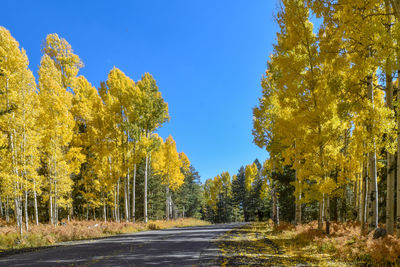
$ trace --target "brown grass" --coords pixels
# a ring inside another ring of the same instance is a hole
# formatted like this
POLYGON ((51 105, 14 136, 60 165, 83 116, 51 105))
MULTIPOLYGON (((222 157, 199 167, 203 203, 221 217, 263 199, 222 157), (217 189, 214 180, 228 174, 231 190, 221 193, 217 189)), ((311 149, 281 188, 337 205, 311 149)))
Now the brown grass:
POLYGON ((84 221, 75 221, 65 222, 67 225, 60 225, 56 227, 48 224, 30 225, 28 233, 24 231, 22 237, 19 236, 14 225, 5 223, 6 222, 0 220, 0 251, 14 249, 52 245, 59 242, 103 237, 125 233, 129 233, 148 230, 154 230, 171 228, 176 227, 184 227, 210 224, 207 222, 190 218, 189 218, 166 221, 161 220, 151 221, 147 224, 139 222, 138 223, 124 222, 84 221))
POLYGON ((373 232, 361 234, 360 223, 356 222, 347 222, 343 223, 331 222, 331 229, 329 237, 322 231, 317 230, 317 222, 315 221, 310 223, 301 225, 295 227, 285 224, 281 226, 273 228, 273 234, 285 237, 284 240, 288 240, 283 245, 290 251, 300 254, 313 253, 320 253, 328 255, 334 259, 350 262, 371 263, 378 265, 385 265, 389 264, 400 265, 400 239, 389 234, 385 238, 373 239, 373 232))

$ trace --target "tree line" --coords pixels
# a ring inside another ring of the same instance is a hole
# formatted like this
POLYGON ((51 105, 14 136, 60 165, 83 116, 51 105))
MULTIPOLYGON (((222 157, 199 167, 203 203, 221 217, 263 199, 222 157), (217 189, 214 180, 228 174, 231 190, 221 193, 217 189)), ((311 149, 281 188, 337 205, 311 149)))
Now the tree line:
MULTIPOLYGON (((293 170, 294 202, 295 223, 302 223, 304 205, 317 205, 318 211, 313 217, 318 220, 318 227, 322 230, 324 220, 329 233, 329 221, 333 219, 361 221, 363 231, 367 226, 370 231, 376 229, 379 223, 384 223, 388 233, 393 235, 395 226, 400 237, 400 159, 399 108, 400 92, 399 88, 400 58, 399 44, 400 40, 400 3, 396 0, 355 0, 351 1, 333 0, 316 1, 312 0, 282 0, 275 18, 279 27, 273 51, 268 60, 266 72, 262 79, 262 96, 253 111, 253 134, 255 143, 268 151, 270 156, 266 168, 272 173, 281 173, 288 167, 293 170), (312 20, 317 22, 317 27, 313 26, 312 20)), ((270 189, 274 189, 273 182, 268 184, 270 189)))
POLYGON ((29 222, 47 222, 56 225, 63 219, 97 219, 121 221, 130 221, 169 218, 180 216, 200 217, 202 200, 201 195, 200 177, 185 154, 177 152, 175 142, 171 136, 164 140, 154 132, 169 120, 168 105, 164 100, 153 76, 146 72, 139 81, 135 82, 115 66, 108 74, 107 80, 97 89, 83 76, 77 74, 84 64, 68 42, 56 34, 49 34, 44 41, 42 47, 43 54, 38 71, 38 83, 28 67, 29 62, 25 51, 4 27, 0 27, 0 199, 0 216, 7 221, 14 220, 20 233, 29 229, 29 222))

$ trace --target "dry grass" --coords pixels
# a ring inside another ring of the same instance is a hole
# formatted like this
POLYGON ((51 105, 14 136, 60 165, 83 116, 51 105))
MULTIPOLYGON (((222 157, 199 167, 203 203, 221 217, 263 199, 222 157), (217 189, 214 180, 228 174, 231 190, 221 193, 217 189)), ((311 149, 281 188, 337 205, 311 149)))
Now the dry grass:
POLYGON ((312 237, 305 233, 297 236, 294 225, 283 223, 276 227, 274 227, 272 222, 268 223, 257 222, 248 224, 241 228, 233 230, 220 237, 218 244, 222 254, 221 263, 222 266, 347 266, 348 264, 340 262, 326 254, 319 252, 312 237))
POLYGON ((301 225, 294 227, 290 225, 286 224, 274 228, 270 235, 272 239, 276 236, 276 242, 286 250, 290 254, 305 257, 319 255, 324 255, 329 258, 348 262, 367 263, 371 263, 377 265, 400 265, 400 239, 388 234, 385 238, 373 239, 373 232, 367 234, 361 235, 360 224, 357 222, 349 222, 343 223, 331 222, 331 229, 329 237, 322 231, 317 230, 317 222, 315 221, 310 223, 301 225))
POLYGON ((219 244, 223 257, 223 261, 227 266, 234 265, 267 265, 292 266, 299 265, 322 266, 364 266, 368 264, 375 266, 400 266, 400 239, 390 235, 383 238, 373 239, 373 232, 361 234, 360 224, 356 222, 350 222, 342 223, 332 222, 329 236, 317 229, 317 221, 297 226, 283 222, 277 227, 271 222, 261 222, 249 224, 242 228, 231 231, 222 237, 219 244))
POLYGON ((190 218, 189 218, 166 221, 161 220, 151 221, 147 224, 141 223, 122 222, 84 221, 74 221, 66 222, 66 225, 61 225, 56 227, 46 224, 34 225, 30 225, 29 232, 24 232, 21 238, 19 236, 14 225, 7 224, 3 221, 0 221, 0 251, 23 248, 45 246, 52 245, 59 242, 85 239, 96 238, 125 233, 129 233, 148 230, 154 230, 171 228, 176 227, 183 227, 205 225, 210 224, 207 222, 190 218))

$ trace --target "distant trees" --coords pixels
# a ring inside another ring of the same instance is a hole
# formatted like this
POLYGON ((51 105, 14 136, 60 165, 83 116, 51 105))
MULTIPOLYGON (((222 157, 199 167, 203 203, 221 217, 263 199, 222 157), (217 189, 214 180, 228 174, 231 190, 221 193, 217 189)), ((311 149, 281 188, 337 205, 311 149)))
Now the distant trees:
POLYGON ((228 172, 224 172, 211 179, 206 180, 204 187, 204 196, 205 200, 204 213, 205 218, 210 221, 219 223, 223 222, 264 220, 271 217, 271 198, 267 188, 270 185, 262 175, 262 166, 256 159, 254 163, 240 168, 238 174, 231 177, 228 172))
POLYGON ((153 155, 152 161, 153 167, 156 173, 160 175, 162 182, 166 189, 166 218, 168 221, 172 214, 172 206, 173 204, 171 196, 170 190, 174 191, 181 187, 184 182, 184 173, 189 171, 190 162, 189 161, 184 153, 180 154, 176 151, 176 144, 171 135, 163 143, 161 140, 161 146, 153 155))
POLYGON ((176 143, 171 136, 164 142, 153 132, 169 119, 168 106, 158 89, 155 79, 147 72, 137 83, 117 68, 113 68, 97 91, 85 77, 77 75, 83 64, 68 42, 56 34, 48 34, 43 45, 37 85, 30 70, 25 52, 5 28, 0 27, 0 143, 1 147, 0 154, 1 173, 0 180, 0 216, 9 221, 14 219, 21 235, 24 227, 28 230, 29 221, 36 223, 48 221, 56 226, 60 220, 75 218, 133 221, 140 218, 147 222, 149 216, 153 219, 169 218, 172 202, 176 216, 200 216, 203 194, 198 175, 185 154, 176 152, 176 143), (137 205, 138 198, 143 204, 137 205), (161 199, 168 199, 167 204, 161 199))

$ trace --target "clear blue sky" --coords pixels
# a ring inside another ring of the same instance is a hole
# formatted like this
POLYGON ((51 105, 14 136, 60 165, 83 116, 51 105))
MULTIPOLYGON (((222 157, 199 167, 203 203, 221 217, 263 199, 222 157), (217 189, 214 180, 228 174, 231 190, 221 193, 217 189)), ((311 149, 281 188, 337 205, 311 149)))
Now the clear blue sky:
POLYGON ((266 68, 266 63, 276 36, 277 26, 273 18, 277 5, 275 0, 217 0, 192 0, 92 1, 2 1, 1 8, 0 25, 6 27, 26 51, 30 61, 30 68, 36 75, 41 56, 41 43, 47 34, 56 33, 67 40, 86 65, 80 72, 96 87, 107 78, 107 74, 115 65, 136 81, 146 72, 151 73, 156 79, 163 96, 169 105, 171 120, 159 130, 159 134, 164 138, 171 134, 176 141, 178 150, 186 153, 192 163, 199 172, 203 181, 225 171, 235 174, 241 165, 250 164, 256 157, 262 162, 268 157, 267 152, 252 144, 252 108, 256 105, 261 94, 260 80, 266 68))

